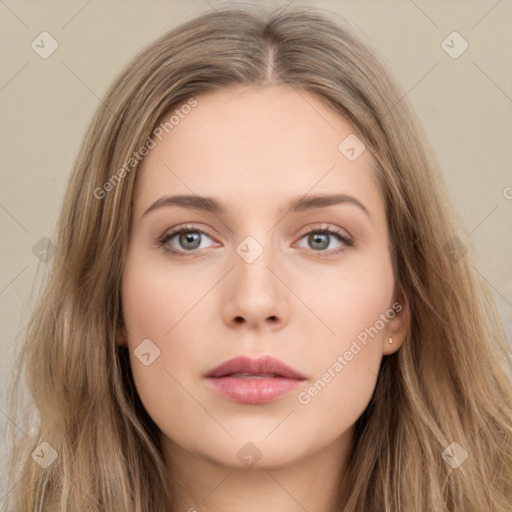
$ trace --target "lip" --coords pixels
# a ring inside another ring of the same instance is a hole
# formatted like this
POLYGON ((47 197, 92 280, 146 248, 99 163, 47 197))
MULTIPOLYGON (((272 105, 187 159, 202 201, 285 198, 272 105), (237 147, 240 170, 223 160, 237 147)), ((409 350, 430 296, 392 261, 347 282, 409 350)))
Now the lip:
POLYGON ((211 378, 223 377, 237 373, 246 373, 255 375, 260 374, 275 374, 281 377, 292 379, 305 379, 306 377, 294 369, 283 362, 271 356, 263 356, 255 359, 245 356, 239 356, 226 361, 207 373, 204 377, 211 378))
POLYGON ((222 396, 233 401, 249 404, 262 404, 274 401, 300 386, 306 377, 281 361, 270 356, 264 356, 256 359, 252 359, 246 356, 239 356, 223 363, 207 373, 205 377, 207 384, 214 390, 222 396))

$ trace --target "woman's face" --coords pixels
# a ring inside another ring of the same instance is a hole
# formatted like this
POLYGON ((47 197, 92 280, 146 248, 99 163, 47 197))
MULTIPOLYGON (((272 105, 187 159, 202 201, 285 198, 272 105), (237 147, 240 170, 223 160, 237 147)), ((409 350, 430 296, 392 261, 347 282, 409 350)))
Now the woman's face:
POLYGON ((227 466, 252 465, 277 467, 335 446, 349 446, 353 425, 368 404, 373 393, 382 356, 398 349, 406 333, 407 309, 401 296, 395 295, 384 202, 379 193, 371 168, 375 163, 346 120, 311 93, 282 86, 256 88, 240 86, 197 96, 197 106, 181 110, 168 133, 164 131, 141 165, 135 189, 133 224, 121 286, 126 338, 136 387, 144 406, 161 431, 166 453, 196 455, 227 466), (204 377, 222 363, 239 356, 255 359, 270 355, 293 369, 302 379, 288 377, 276 366, 231 367, 212 379, 204 377), (322 203, 307 200, 335 195, 342 197, 322 203), (185 228, 188 233, 168 236, 172 230, 185 228), (178 201, 163 200, 172 196, 191 196, 178 201))

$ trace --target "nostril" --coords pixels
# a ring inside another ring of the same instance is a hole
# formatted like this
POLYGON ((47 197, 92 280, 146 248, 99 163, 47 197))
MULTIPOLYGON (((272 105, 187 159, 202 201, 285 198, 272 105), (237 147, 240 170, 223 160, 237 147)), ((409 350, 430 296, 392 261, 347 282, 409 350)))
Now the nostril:
POLYGON ((242 323, 243 323, 244 319, 242 317, 238 316, 236 317, 235 318, 235 322, 239 324, 242 323))

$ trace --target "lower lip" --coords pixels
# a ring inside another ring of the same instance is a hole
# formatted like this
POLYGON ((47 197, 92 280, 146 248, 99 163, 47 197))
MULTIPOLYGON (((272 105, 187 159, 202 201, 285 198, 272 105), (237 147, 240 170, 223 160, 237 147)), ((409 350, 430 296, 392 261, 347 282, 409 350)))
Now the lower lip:
POLYGON ((274 401, 300 386, 304 380, 295 379, 280 377, 258 378, 223 377, 217 378, 207 378, 206 380, 213 389, 221 395, 228 399, 238 402, 248 404, 262 404, 274 401))

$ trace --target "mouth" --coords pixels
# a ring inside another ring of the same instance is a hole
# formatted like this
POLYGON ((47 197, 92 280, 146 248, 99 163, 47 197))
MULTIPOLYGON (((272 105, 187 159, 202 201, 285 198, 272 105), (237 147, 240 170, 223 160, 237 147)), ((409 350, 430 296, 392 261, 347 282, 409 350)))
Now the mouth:
POLYGON ((240 373, 234 373, 236 374, 226 375, 225 377, 230 376, 228 377, 245 378, 254 379, 271 378, 280 377, 279 375, 275 374, 260 374, 240 373))
POLYGON ((306 377, 293 368, 287 365, 283 362, 270 356, 265 356, 255 359, 250 358, 246 356, 239 356, 226 361, 208 372, 205 376, 207 378, 218 378, 230 376, 235 377, 254 377, 271 378, 278 377, 292 379, 305 379, 306 377))
POLYGON ((220 395, 229 400, 241 403, 254 405, 272 402, 282 397, 298 387, 305 381, 306 377, 280 360, 267 356, 255 359, 242 356, 226 361, 203 376, 210 388, 220 395))

